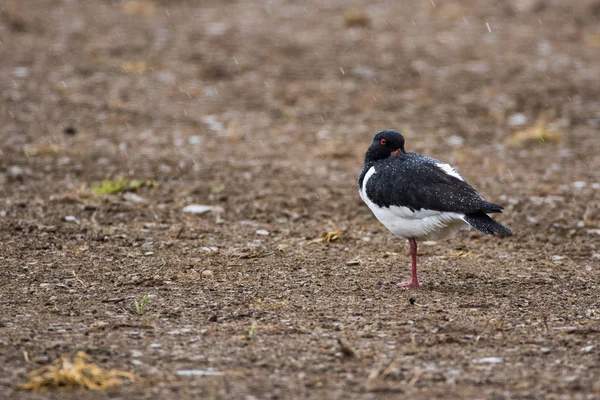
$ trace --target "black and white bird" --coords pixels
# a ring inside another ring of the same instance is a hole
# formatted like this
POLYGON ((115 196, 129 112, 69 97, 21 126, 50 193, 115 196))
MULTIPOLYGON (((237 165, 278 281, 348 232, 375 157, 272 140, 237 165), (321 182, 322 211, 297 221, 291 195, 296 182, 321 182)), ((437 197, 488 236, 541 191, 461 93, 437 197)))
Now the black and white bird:
POLYGON ((512 234, 511 230, 490 218, 487 213, 499 213, 504 207, 486 201, 465 180, 454 168, 435 159, 418 154, 405 152, 405 141, 403 135, 393 130, 385 130, 377 133, 365 156, 364 165, 359 177, 358 186, 360 196, 381 223, 397 237, 408 239, 412 261, 412 281, 398 283, 399 286, 420 286, 417 274, 417 240, 426 239, 439 239, 465 223, 484 233, 493 235, 497 233, 507 235, 512 234))

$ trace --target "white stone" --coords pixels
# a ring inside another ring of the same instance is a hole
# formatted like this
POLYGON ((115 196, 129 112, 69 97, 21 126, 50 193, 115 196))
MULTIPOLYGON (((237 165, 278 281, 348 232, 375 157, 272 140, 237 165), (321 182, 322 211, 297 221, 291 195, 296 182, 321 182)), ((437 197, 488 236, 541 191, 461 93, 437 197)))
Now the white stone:
POLYGON ((476 364, 498 364, 503 363, 503 359, 498 357, 486 357, 484 358, 478 359, 474 359, 472 362, 476 364))
POLYGON ((199 214, 203 214, 207 212, 210 212, 221 213, 225 210, 221 207, 219 206, 212 206, 204 205, 192 204, 185 207, 184 206, 183 212, 190 213, 199 214))
POLYGON ((65 221, 70 222, 74 222, 79 225, 80 223, 80 222, 76 217, 72 216, 65 216, 64 219, 65 221))
POLYGON ((515 113, 510 116, 508 120, 508 125, 511 126, 521 126, 526 124, 527 122, 527 118, 525 114, 521 113, 515 113))
POLYGON ((180 370, 176 371, 176 375, 181 376, 186 376, 190 377, 195 376, 220 376, 224 375, 224 373, 219 371, 211 370, 213 369, 210 369, 206 370, 180 370))
POLYGON ((580 351, 586 353, 586 352, 590 352, 597 346, 595 345, 587 345, 589 346, 582 347, 580 350, 580 351))

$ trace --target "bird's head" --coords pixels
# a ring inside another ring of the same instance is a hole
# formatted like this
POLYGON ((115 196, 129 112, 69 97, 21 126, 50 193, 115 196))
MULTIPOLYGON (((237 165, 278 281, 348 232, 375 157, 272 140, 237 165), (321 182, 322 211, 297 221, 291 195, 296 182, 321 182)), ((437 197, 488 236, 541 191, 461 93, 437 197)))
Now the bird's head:
POLYGON ((405 143, 403 135, 401 133, 391 130, 383 130, 374 135, 373 141, 366 154, 366 161, 374 162, 392 156, 398 156, 402 153, 405 153, 404 143, 405 143))

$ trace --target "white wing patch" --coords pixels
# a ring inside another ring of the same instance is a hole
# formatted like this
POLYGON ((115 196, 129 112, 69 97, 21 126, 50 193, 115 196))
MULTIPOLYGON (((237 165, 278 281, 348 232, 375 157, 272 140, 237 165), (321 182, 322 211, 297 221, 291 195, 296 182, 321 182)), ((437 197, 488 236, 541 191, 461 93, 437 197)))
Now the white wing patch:
POLYGON ((367 198, 366 191, 367 183, 371 176, 376 173, 375 167, 373 166, 368 170, 363 179, 363 183, 361 189, 360 187, 359 193, 362 199, 365 203, 371 207, 369 204, 370 200, 367 198))
POLYGON ((442 163, 437 163, 436 166, 441 169, 441 170, 447 174, 463 181, 464 181, 464 179, 453 167, 448 164, 442 163))

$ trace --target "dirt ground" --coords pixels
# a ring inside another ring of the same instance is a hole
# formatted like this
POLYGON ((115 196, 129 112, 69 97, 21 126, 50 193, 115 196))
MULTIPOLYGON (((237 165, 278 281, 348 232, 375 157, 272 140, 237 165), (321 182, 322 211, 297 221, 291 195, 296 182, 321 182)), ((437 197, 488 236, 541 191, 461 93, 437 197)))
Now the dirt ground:
POLYGON ((468 1, 205 1, 161 0, 33 1, 3 0, 0 4, 0 399, 393 399, 600 399, 600 2, 544 0, 468 1), (359 198, 355 183, 373 133, 384 128, 400 129, 405 135, 408 149, 450 162, 487 198, 506 207, 498 219, 516 232, 509 238, 488 237, 466 228, 447 240, 419 244, 422 288, 402 289, 394 284, 411 276, 408 247, 379 224, 359 198), (85 351, 98 366, 134 372, 146 380, 101 392, 20 392, 28 372, 79 351, 85 351), (117 185, 119 178, 135 188, 106 195, 96 188, 106 179, 117 185), (190 203, 222 207, 199 215, 181 211, 190 203), (314 239, 337 230, 342 237, 329 243, 314 239), (182 376, 182 370, 200 370, 216 376, 182 376), (146 295, 149 301, 138 311, 134 305, 146 295))

